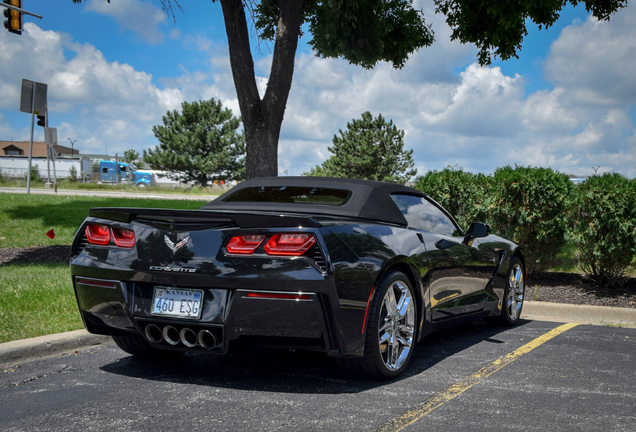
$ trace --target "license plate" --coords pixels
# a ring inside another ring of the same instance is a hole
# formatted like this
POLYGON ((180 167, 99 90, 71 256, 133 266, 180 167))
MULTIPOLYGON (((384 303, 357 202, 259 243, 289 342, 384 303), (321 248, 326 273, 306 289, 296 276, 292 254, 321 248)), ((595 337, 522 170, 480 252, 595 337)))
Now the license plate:
POLYGON ((151 314, 157 316, 162 316, 176 318, 200 319, 203 303, 203 291, 199 290, 164 287, 155 287, 153 298, 153 303, 151 314))

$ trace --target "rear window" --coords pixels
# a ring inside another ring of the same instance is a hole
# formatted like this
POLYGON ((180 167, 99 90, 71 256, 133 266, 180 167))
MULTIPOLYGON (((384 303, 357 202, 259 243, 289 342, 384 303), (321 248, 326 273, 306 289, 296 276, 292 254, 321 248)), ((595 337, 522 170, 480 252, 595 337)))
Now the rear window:
POLYGON ((321 205, 338 206, 345 204, 351 196, 351 191, 346 190, 316 187, 278 186, 262 186, 258 187, 249 187, 238 190, 225 198, 223 202, 265 202, 288 203, 311 204, 321 205))

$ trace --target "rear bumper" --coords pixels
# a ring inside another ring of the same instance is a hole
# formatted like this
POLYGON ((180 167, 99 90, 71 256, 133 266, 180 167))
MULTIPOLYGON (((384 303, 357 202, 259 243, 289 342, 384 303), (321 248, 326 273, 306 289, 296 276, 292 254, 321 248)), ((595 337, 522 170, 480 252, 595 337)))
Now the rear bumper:
POLYGON ((159 317, 150 314, 154 289, 153 284, 75 275, 73 281, 79 307, 86 328, 91 333, 111 335, 118 335, 134 332, 144 336, 150 343, 161 348, 191 350, 205 350, 221 353, 227 352, 233 341, 246 337, 257 339, 262 343, 271 343, 290 347, 300 347, 327 352, 332 355, 348 355, 342 352, 330 331, 327 316, 328 300, 324 293, 325 281, 302 282, 302 290, 278 290, 203 288, 203 306, 200 320, 159 317), (197 336, 208 336, 213 335, 215 341, 214 345, 197 340, 197 336), (313 291, 308 285, 314 285, 313 291))

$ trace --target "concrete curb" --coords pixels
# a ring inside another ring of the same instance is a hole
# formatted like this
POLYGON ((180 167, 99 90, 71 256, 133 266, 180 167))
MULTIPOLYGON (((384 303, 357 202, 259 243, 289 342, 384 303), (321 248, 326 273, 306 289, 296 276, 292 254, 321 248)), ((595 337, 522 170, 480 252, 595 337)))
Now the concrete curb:
POLYGON ((543 321, 570 322, 591 324, 598 325, 611 325, 625 327, 632 327, 636 328, 636 309, 629 308, 598 306, 576 305, 553 303, 530 301, 525 301, 522 312, 522 318, 543 321))
MULTIPOLYGON (((39 358, 53 356, 111 342, 112 340, 109 336, 95 335, 89 333, 85 330, 74 331, 9 342, 0 344, 0 366, 14 365, 39 358)), ((575 305, 530 301, 526 301, 523 308, 522 319, 545 321, 583 323, 597 325, 611 325, 636 328, 636 309, 611 307, 575 305)))
POLYGON ((90 334, 85 330, 77 330, 64 333, 42 336, 29 339, 18 340, 0 344, 0 365, 16 364, 38 358, 47 357, 61 354, 67 352, 72 352, 77 349, 81 349, 103 344, 113 340, 108 336, 90 334))

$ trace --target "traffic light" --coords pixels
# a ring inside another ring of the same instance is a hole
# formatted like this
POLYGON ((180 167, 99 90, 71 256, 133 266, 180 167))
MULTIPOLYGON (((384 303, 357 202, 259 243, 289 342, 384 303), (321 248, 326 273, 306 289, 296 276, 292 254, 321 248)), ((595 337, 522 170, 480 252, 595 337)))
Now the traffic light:
POLYGON ((46 119, 45 115, 37 115, 37 124, 38 126, 45 127, 46 125, 46 119))
MULTIPOLYGON (((21 12, 16 10, 7 8, 5 6, 4 11, 5 20, 4 22, 4 26, 9 32, 21 35, 22 31, 22 25, 23 21, 21 12)), ((3 0, 3 3, 22 9, 22 0, 3 0)))

